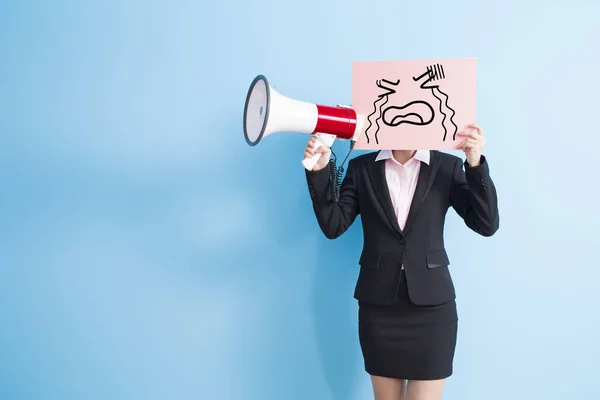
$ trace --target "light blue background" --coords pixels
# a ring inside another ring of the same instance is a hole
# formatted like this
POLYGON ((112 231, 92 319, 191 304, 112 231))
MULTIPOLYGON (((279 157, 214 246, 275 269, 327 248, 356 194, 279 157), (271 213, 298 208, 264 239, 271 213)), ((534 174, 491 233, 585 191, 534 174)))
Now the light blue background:
MULTIPOLYGON (((325 1, 226 1, 209 3, 188 1, 3 1, 0 6, 0 399, 168 399, 355 400, 372 398, 370 382, 363 370, 356 328, 356 305, 352 297, 362 242, 359 220, 343 238, 329 242, 320 232, 313 215, 300 161, 307 136, 299 134, 274 135, 252 149, 244 143, 241 120, 247 87, 256 74, 265 74, 278 91, 289 97, 328 105, 351 103, 351 61, 449 57, 478 57, 478 119, 488 138, 487 154, 500 197, 501 229, 493 238, 480 238, 450 212, 446 233, 461 318, 454 376, 448 381, 445 399, 600 399, 600 338, 598 177, 599 1, 325 1)), ((343 155, 348 146, 339 142, 333 148, 343 155)))

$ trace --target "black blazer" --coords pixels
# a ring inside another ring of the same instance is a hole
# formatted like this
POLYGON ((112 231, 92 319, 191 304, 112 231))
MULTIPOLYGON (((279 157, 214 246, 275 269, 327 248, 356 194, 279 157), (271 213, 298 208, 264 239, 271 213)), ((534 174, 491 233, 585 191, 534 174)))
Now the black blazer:
POLYGON ((359 262, 360 270, 354 293, 356 300, 379 305, 389 305, 395 301, 400 279, 402 263, 404 266, 410 300, 419 305, 432 305, 441 304, 455 299, 455 290, 449 270, 449 259, 445 249, 443 234, 446 214, 450 206, 461 216, 469 228, 484 236, 492 236, 499 229, 499 215, 496 189, 490 177, 487 161, 483 155, 479 166, 470 167, 458 157, 437 151, 431 151, 430 164, 421 163, 417 185, 405 228, 401 230, 394 212, 385 176, 385 161, 375 161, 378 152, 367 153, 350 160, 339 194, 339 201, 335 202, 332 197, 329 167, 315 172, 305 170, 309 190, 318 224, 327 238, 334 239, 343 234, 360 214, 362 219, 364 243, 359 262))

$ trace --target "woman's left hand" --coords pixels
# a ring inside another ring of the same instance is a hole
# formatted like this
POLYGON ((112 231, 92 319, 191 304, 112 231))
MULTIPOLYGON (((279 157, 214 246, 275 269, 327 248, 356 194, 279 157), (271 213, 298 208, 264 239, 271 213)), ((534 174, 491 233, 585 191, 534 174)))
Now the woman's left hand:
POLYGON ((486 141, 481 128, 477 124, 472 124, 467 127, 470 129, 457 132, 457 136, 461 136, 466 137, 464 141, 458 148, 464 151, 466 155, 467 162, 470 167, 474 167, 480 165, 481 158, 486 141))

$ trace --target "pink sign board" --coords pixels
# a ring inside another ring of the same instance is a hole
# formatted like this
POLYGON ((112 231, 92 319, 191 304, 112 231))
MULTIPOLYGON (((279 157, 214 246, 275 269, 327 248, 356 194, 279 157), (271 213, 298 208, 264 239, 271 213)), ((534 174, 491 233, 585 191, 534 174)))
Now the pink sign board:
POLYGON ((455 134, 470 124, 476 123, 476 74, 477 60, 473 58, 457 58, 451 59, 363 62, 353 62, 352 67, 352 108, 366 117, 362 132, 356 143, 354 148, 358 150, 421 150, 450 150, 458 148, 465 139, 455 134))

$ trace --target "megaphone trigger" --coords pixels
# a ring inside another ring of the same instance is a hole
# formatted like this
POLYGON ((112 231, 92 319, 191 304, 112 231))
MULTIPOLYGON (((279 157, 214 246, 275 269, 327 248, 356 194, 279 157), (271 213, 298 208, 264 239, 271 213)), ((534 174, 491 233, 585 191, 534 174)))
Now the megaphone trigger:
MULTIPOLYGON (((319 133, 315 133, 316 138, 316 142, 315 151, 322 146, 331 147, 335 141, 336 136, 332 134, 319 133)), ((321 154, 322 153, 318 153, 311 157, 305 157, 302 161, 303 166, 311 172, 314 167, 320 158, 321 154)))

